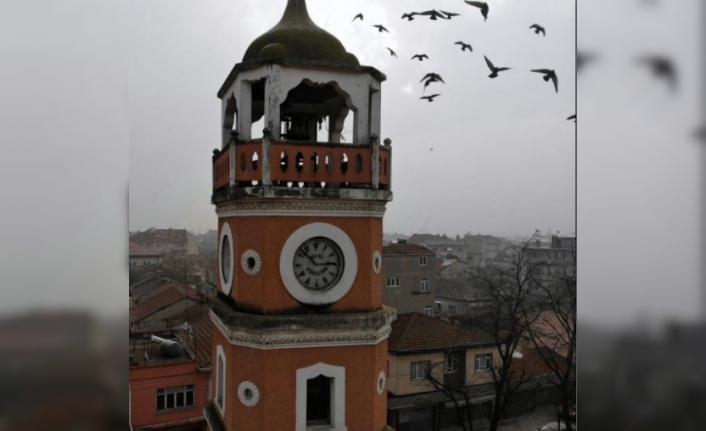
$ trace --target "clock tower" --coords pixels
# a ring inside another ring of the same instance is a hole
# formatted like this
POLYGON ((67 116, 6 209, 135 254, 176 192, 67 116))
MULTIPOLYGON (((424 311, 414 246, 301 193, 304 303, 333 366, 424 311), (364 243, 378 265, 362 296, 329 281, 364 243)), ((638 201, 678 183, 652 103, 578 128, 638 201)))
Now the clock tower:
POLYGON ((282 430, 383 431, 386 427, 387 338, 396 312, 382 304, 382 224, 387 202, 391 201, 391 141, 380 142, 381 84, 387 78, 376 69, 362 65, 335 37, 316 25, 309 16, 305 0, 289 0, 279 24, 252 42, 240 63, 235 65, 217 94, 221 102, 222 144, 213 154, 213 202, 218 216, 218 294, 212 301, 210 317, 214 326, 211 401, 204 410, 211 429, 259 431, 282 430))

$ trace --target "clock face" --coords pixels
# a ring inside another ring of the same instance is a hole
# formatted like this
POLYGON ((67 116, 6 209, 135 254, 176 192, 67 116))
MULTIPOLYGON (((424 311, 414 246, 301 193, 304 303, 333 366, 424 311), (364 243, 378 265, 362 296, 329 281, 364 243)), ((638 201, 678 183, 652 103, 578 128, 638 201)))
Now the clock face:
POLYGON ((343 254, 339 246, 331 239, 324 237, 314 237, 303 242, 297 249, 294 255, 293 264, 293 268, 296 279, 304 288, 314 291, 322 291, 327 290, 334 286, 339 282, 344 271, 344 261, 343 254))

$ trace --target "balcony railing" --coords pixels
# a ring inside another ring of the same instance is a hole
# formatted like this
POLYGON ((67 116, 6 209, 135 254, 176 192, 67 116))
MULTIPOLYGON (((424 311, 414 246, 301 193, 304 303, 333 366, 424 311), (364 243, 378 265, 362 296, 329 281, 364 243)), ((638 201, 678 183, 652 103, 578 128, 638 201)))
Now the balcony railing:
POLYGON ((375 140, 369 144, 355 144, 272 141, 266 135, 262 140, 242 141, 234 141, 213 156, 213 190, 220 190, 231 186, 248 187, 260 185, 290 187, 345 188, 359 188, 389 190, 391 175, 391 145, 381 145, 375 140))

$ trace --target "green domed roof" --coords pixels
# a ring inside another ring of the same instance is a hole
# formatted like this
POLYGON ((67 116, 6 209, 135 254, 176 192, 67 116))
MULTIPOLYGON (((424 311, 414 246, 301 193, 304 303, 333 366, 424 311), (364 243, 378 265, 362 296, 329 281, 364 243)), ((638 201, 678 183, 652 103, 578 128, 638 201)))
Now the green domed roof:
POLYGON ((332 65, 350 66, 355 67, 360 65, 357 59, 353 54, 348 53, 340 41, 334 36, 316 25, 309 16, 305 0, 288 0, 285 11, 279 23, 274 27, 251 43, 244 56, 243 62, 261 59, 281 59, 302 60, 332 65))

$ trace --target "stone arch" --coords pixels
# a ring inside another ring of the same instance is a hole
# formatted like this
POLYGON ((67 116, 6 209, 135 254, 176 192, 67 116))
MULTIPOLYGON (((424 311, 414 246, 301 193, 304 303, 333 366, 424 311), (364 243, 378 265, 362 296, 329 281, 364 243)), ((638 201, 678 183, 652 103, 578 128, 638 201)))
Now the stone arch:
POLYGON ((351 95, 342 88, 337 81, 315 82, 305 77, 295 85, 285 90, 286 97, 280 105, 280 114, 283 138, 289 140, 314 141, 322 141, 318 138, 317 129, 322 129, 324 120, 328 120, 328 135, 325 140, 336 143, 340 142, 345 120, 351 111, 357 112, 357 108, 353 103, 351 95))
POLYGON ((222 139, 223 147, 225 147, 230 141, 232 132, 237 129, 237 116, 238 114, 237 101, 235 96, 232 92, 230 96, 226 101, 223 117, 222 139))

